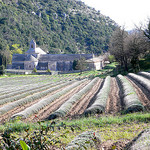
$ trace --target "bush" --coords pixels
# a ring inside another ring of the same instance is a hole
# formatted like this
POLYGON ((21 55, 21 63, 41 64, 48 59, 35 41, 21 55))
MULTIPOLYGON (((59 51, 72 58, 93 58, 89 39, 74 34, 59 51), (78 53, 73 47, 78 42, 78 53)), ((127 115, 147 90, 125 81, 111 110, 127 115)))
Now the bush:
MULTIPOLYGON (((38 121, 38 129, 37 129, 33 131, 28 126, 21 130, 22 132, 22 134, 14 134, 15 130, 16 129, 12 128, 12 124, 8 125, 8 126, 1 135, 0 150, 22 150, 20 149, 27 150, 51 150, 55 148, 55 149, 59 147, 64 148, 61 146, 62 144, 61 136, 62 137, 67 139, 68 138, 66 135, 67 133, 71 133, 78 127, 72 126, 68 126, 62 122, 58 124, 57 122, 52 121, 47 124, 43 122, 38 121), (63 133, 59 131, 61 131, 62 129, 63 133)), ((15 120, 20 122, 23 123, 20 120, 15 120)), ((38 115, 37 118, 38 120, 38 115)), ((14 123, 16 123, 15 121, 14 123)))
POLYGON ((109 57, 108 58, 110 63, 114 62, 115 61, 115 57, 113 55, 109 55, 109 57))
POLYGON ((47 69, 47 72, 51 73, 50 69, 47 69))
POLYGON ((72 142, 68 144, 65 149, 68 150, 77 150, 82 149, 80 150, 85 149, 89 149, 94 148, 94 150, 97 146, 97 145, 101 143, 100 135, 99 135, 93 131, 88 131, 84 132, 79 135, 72 141, 70 141, 72 142))
POLYGON ((35 67, 32 72, 34 73, 38 71, 37 70, 35 67))

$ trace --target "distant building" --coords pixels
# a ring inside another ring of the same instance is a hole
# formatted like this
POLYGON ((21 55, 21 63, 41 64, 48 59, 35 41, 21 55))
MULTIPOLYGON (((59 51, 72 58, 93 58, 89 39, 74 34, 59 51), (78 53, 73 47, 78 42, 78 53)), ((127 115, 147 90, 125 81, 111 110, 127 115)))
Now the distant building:
POLYGON ((36 46, 36 42, 33 40, 31 40, 29 50, 23 54, 14 54, 12 60, 12 69, 19 69, 28 70, 32 70, 35 68, 38 70, 45 70, 49 69, 52 71, 72 71, 73 69, 73 61, 82 58, 80 57, 84 57, 86 59, 87 63, 89 66, 89 70, 98 70, 103 68, 103 57, 94 57, 94 55, 92 54, 47 54, 40 48, 36 46))

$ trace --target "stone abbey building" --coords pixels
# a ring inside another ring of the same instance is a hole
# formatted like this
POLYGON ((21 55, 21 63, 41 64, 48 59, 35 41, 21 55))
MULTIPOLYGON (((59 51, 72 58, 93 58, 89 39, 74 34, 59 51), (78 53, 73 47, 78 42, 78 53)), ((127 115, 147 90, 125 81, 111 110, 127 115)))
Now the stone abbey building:
POLYGON ((32 70, 35 68, 38 70, 45 70, 49 69, 52 71, 72 71, 73 69, 73 61, 82 58, 80 57, 84 57, 85 58, 90 70, 94 69, 97 70, 102 69, 104 63, 103 62, 103 58, 101 57, 94 57, 94 55, 92 54, 47 54, 40 48, 36 46, 36 42, 33 40, 31 40, 29 50, 24 53, 26 54, 14 54, 12 60, 12 69, 19 69, 28 70, 32 70))

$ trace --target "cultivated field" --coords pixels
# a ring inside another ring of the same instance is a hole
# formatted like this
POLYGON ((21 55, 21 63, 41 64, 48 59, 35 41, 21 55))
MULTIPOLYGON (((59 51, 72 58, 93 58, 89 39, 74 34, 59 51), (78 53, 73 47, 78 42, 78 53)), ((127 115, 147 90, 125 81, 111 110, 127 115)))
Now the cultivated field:
POLYGON ((150 111, 150 73, 142 72, 138 74, 129 73, 127 76, 118 75, 116 78, 108 76, 104 79, 97 77, 92 79, 87 76, 73 75, 34 76, 28 76, 5 78, 0 78, 0 123, 2 123, 15 118, 19 116, 21 118, 25 121, 37 121, 37 115, 40 120, 60 118, 67 118, 82 115, 88 116, 92 114, 102 114, 100 113, 111 114, 126 113, 138 111, 150 111))

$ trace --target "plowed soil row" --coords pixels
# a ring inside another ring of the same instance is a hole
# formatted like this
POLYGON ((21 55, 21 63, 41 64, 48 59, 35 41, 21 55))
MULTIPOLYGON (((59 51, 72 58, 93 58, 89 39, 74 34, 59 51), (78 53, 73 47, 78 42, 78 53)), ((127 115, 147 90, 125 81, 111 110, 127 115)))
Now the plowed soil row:
MULTIPOLYGON (((30 102, 22 106, 17 107, 12 110, 11 110, 4 114, 0 116, 0 123, 2 123, 9 120, 13 114, 20 113, 18 112, 22 111, 28 107, 29 107, 38 102, 44 98, 45 98, 49 97, 62 90, 64 87, 62 88, 61 88, 48 94, 47 96, 43 97, 32 102, 30 102)), ((66 87, 68 86, 64 86, 66 87)), ((32 96, 31 94, 30 96, 32 96)))
POLYGON ((33 115, 29 118, 28 118, 24 121, 30 121, 34 122, 32 121, 37 121, 37 119, 40 120, 38 119, 42 120, 46 119, 50 114, 51 113, 58 109, 61 105, 65 102, 72 96, 76 93, 80 91, 83 87, 89 83, 89 81, 87 81, 83 83, 66 94, 62 96, 58 99, 53 102, 43 109, 39 111, 39 113, 35 115, 33 115), (38 118, 36 117, 37 115, 38 117, 38 118))
MULTIPOLYGON (((121 100, 120 91, 116 78, 111 78, 111 88, 109 96, 107 103, 105 114, 114 114, 120 112, 123 108, 121 100)), ((76 103, 70 111, 67 116, 68 117, 76 116, 82 114, 85 110, 92 102, 97 93, 100 88, 101 82, 102 84, 102 79, 100 79, 95 86, 93 86, 92 90, 82 97, 81 100, 76 103)), ((87 83, 89 81, 87 81, 71 91, 65 95, 64 95, 46 107, 37 114, 38 118, 42 120, 48 117, 50 114, 51 113, 56 110, 66 101, 72 96, 76 93, 80 91, 87 83)), ((133 86, 140 100, 144 106, 147 111, 150 111, 150 100, 147 94, 145 89, 136 82, 133 80, 127 77, 126 77, 131 83, 133 86)), ((12 115, 21 111, 34 104, 38 102, 44 98, 49 97, 54 94, 62 90, 62 88, 49 94, 47 96, 27 104, 23 106, 18 107, 12 110, 1 116, 0 117, 0 123, 4 123, 2 122, 9 120, 12 115)), ((25 121, 31 121, 36 120, 38 119, 34 117, 36 116, 34 115, 25 121)))
MULTIPOLYGON (((54 85, 44 90, 39 91, 34 93, 35 94, 37 94, 45 91, 51 88, 58 86, 57 84, 56 86, 54 85)), ((9 102, 7 103, 6 103, 2 105, 0 105, 0 107, 2 107, 6 105, 11 104, 13 102, 9 102)), ((26 98, 27 98, 33 95, 34 94, 30 94, 32 95, 26 96, 26 98)), ((25 94, 29 92, 23 92, 25 93, 21 93, 21 94, 25 94)), ((13 96, 11 97, 18 96, 18 94, 13 96)), ((19 100, 22 98, 18 99, 19 100)), ((32 89, 31 90, 32 92, 32 89)), ((25 97, 24 97, 24 98, 25 98, 25 97)))
POLYGON ((79 102, 75 103, 74 105, 68 114, 67 117, 72 116, 79 115, 83 113, 89 104, 92 99, 98 91, 100 87, 102 80, 99 80, 95 85, 94 87, 93 85, 93 88, 81 98, 79 102))
POLYGON ((139 99, 147 111, 150 111, 150 98, 149 100, 150 96, 148 99, 148 94, 150 94, 146 91, 147 90, 143 88, 138 82, 134 81, 127 77, 126 77, 130 82, 134 88, 137 95, 138 95, 139 99))
MULTIPOLYGON (((100 79, 95 86, 93 86, 92 90, 85 95, 76 103, 74 105, 66 117, 68 118, 77 116, 82 115, 86 108, 92 104, 91 101, 95 102, 94 101, 94 98, 97 94, 98 90, 99 90, 103 80, 101 79, 100 79)), ((105 112, 107 114, 115 114, 123 110, 123 105, 121 101, 120 90, 116 78, 111 78, 111 88, 108 100, 107 99, 107 104, 105 112)), ((38 118, 38 119, 42 119, 42 120, 48 117, 50 114, 51 113, 56 110, 66 101, 78 91, 79 91, 83 88, 81 87, 76 91, 72 91, 62 97, 58 99, 54 102, 50 104, 50 105, 46 107, 37 114, 38 118)), ((140 100, 144 106, 145 106, 146 110, 150 110, 150 101, 144 93, 141 88, 137 86, 137 83, 134 83, 131 79, 127 78, 131 83, 135 89, 136 92, 140 100)), ((34 116, 30 117, 31 118, 26 120, 37 120, 37 119, 34 114, 34 116)))
POLYGON ((122 109, 121 100, 120 102, 119 90, 120 92, 119 87, 117 83, 116 78, 111 78, 111 88, 108 100, 107 101, 106 111, 105 109, 106 113, 113 114, 121 111, 122 109))

